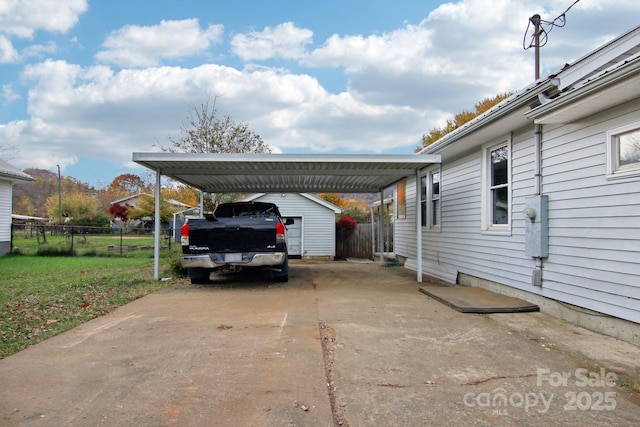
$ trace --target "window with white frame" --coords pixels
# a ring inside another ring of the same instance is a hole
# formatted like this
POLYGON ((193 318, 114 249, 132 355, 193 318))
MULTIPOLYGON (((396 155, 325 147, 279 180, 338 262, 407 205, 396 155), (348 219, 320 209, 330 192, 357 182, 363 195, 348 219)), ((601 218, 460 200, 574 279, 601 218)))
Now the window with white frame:
POLYGON ((430 171, 429 177, 430 201, 429 220, 429 224, 431 228, 440 228, 440 205, 441 207, 440 198, 440 170, 430 171))
POLYGON ((640 176, 640 121, 626 126, 611 130, 607 134, 607 174, 609 179, 633 176, 640 176))
POLYGON ((427 227, 432 230, 440 228, 440 168, 428 170, 420 179, 420 208, 421 222, 423 227, 427 227))
POLYGON ((422 175, 420 181, 420 196, 421 218, 421 223, 422 227, 426 227, 428 222, 427 213, 427 208, 428 204, 427 200, 428 196, 427 187, 428 189, 427 182, 427 175, 422 175))
POLYGON ((439 229, 440 225, 440 168, 427 171, 427 173, 421 177, 421 222, 423 227, 427 227, 430 229, 439 229))
POLYGON ((510 161, 510 144, 508 141, 500 144, 483 148, 483 197, 482 222, 483 230, 489 231, 504 232, 509 231, 511 212, 511 184, 510 161))

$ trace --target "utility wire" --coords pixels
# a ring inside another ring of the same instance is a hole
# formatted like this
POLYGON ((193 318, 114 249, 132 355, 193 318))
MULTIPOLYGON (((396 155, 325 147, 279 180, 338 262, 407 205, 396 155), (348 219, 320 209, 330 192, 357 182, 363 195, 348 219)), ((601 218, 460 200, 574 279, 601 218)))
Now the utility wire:
POLYGON ((536 38, 535 27, 539 26, 538 43, 537 47, 541 47, 547 44, 549 34, 554 27, 564 27, 566 23, 566 13, 581 0, 575 0, 566 10, 552 21, 541 20, 539 15, 534 15, 533 17, 529 18, 528 25, 523 38, 523 49, 526 50, 536 46, 536 38), (533 24, 534 31, 530 36, 531 40, 528 46, 526 43, 527 37, 533 24))

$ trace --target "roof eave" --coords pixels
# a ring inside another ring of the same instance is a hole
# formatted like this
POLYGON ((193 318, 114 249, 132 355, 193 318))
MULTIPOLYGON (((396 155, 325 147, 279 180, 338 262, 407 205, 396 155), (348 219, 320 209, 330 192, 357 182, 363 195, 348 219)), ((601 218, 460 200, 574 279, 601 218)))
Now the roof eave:
POLYGON ((585 85, 564 93, 545 104, 540 105, 526 113, 527 118, 534 119, 536 123, 544 124, 557 123, 565 123, 594 113, 602 109, 614 106, 640 95, 640 56, 622 66, 604 74, 585 85), (606 105, 594 103, 591 108, 582 109, 580 113, 569 116, 565 115, 560 117, 563 112, 569 109, 578 102, 584 103, 595 96, 602 98, 603 90, 617 91, 621 94, 606 105))

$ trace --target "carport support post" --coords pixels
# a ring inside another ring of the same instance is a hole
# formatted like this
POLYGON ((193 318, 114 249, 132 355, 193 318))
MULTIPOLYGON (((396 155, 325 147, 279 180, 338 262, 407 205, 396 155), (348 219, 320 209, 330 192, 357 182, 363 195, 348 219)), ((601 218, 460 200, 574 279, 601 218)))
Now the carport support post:
POLYGON ((380 258, 380 265, 384 265, 384 246, 383 237, 384 215, 384 189, 380 189, 380 203, 379 214, 378 235, 378 239, 380 258))
POLYGON ((160 205, 161 183, 161 174, 160 170, 156 170, 155 197, 155 211, 154 218, 155 216, 154 233, 154 280, 159 280, 159 271, 160 249, 160 205))

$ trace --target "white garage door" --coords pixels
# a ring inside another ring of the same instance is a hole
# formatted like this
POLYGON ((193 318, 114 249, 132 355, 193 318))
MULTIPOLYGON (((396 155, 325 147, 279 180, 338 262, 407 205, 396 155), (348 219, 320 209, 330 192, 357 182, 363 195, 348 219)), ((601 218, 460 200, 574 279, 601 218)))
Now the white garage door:
POLYGON ((290 256, 298 256, 298 257, 302 255, 302 217, 289 217, 285 219, 290 219, 294 220, 294 224, 287 225, 287 244, 288 252, 290 256))

